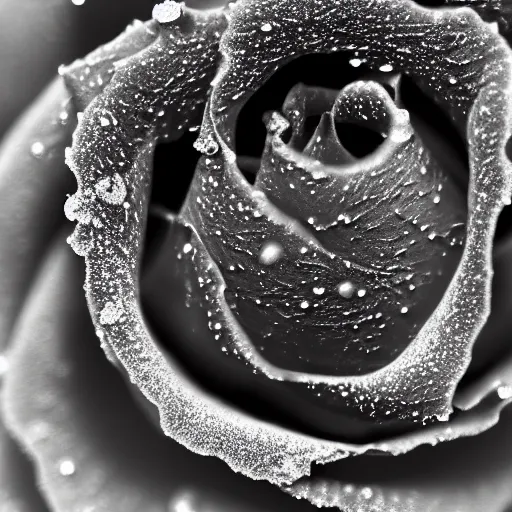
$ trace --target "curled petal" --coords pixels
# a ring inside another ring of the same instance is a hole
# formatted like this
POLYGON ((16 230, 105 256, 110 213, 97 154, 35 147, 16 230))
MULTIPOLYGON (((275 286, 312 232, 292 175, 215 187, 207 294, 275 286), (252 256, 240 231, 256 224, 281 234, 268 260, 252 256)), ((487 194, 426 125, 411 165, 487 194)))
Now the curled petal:
POLYGON ((295 501, 264 482, 253 482, 235 474, 221 461, 196 455, 166 438, 146 420, 135 405, 123 380, 105 359, 95 337, 82 291, 83 265, 70 250, 61 234, 49 253, 22 312, 9 355, 10 367, 5 376, 1 405, 9 428, 31 458, 36 470, 36 483, 26 461, 18 463, 20 455, 4 444, 4 438, 0 436, 0 468, 3 472, 0 487, 1 506, 14 505, 8 512, 45 512, 44 505, 30 486, 37 483, 53 512, 104 510, 110 512, 158 512, 179 510, 187 506, 199 512, 244 512, 292 510, 308 510, 306 506, 295 505, 295 501), (14 501, 4 501, 7 492, 14 501))
POLYGON ((128 59, 143 50, 153 42, 158 35, 158 28, 153 21, 145 24, 137 20, 127 27, 125 31, 112 41, 98 48, 89 54, 83 59, 78 59, 69 66, 61 68, 60 71, 71 94, 76 107, 79 112, 83 111, 94 98, 103 91, 109 83, 117 68, 123 65, 123 59, 128 59))
MULTIPOLYGON (((471 157, 469 215, 466 244, 459 267, 439 306, 415 339, 389 367, 361 377, 334 377, 340 393, 347 393, 347 407, 386 415, 398 419, 417 413, 422 419, 437 416, 443 419, 452 412, 452 397, 469 361, 472 342, 488 315, 492 237, 496 220, 504 200, 508 200, 510 165, 505 155, 505 144, 510 135, 511 51, 472 11, 428 11, 408 2, 365 3, 288 1, 238 1, 230 12, 230 27, 223 38, 224 61, 216 81, 197 148, 209 155, 203 157, 199 173, 221 170, 243 193, 252 213, 264 208, 280 230, 301 228, 280 213, 272 211, 262 194, 254 194, 235 177, 238 171, 232 145, 234 118, 249 93, 261 85, 280 64, 301 53, 353 49, 373 67, 393 66, 412 75, 446 107, 463 132, 466 126, 471 157), (437 387, 429 385, 435 367, 437 387), (304 36, 297 41, 295 29, 302 28, 304 36), (397 24, 382 24, 386 16, 397 24), (383 399, 374 406, 376 396, 383 399)), ((494 405, 475 421, 475 415, 454 415, 449 435, 439 423, 386 443, 360 445, 328 441, 304 435, 252 418, 216 400, 190 381, 171 357, 165 359, 145 326, 138 301, 138 263, 147 202, 147 168, 156 134, 169 133, 155 118, 139 120, 151 99, 157 101, 168 91, 161 72, 153 74, 147 72, 158 60, 161 38, 117 71, 104 93, 89 105, 76 134, 69 161, 79 181, 79 192, 68 206, 70 216, 79 222, 73 245, 87 257, 87 290, 90 309, 99 334, 149 401, 158 406, 164 431, 197 453, 220 456, 234 469, 256 479, 264 479, 283 485, 309 474, 312 462, 325 463, 373 449, 396 454, 441 437, 444 440, 475 434, 496 423, 500 408, 508 401, 494 403, 495 394, 488 397, 494 405), (103 201, 95 187, 107 176, 115 186, 114 172, 124 177, 128 208, 103 201), (131 125, 122 104, 135 108, 136 124, 131 125), (134 84, 148 83, 141 92, 134 84)), ((167 69, 179 69, 172 92, 182 100, 170 131, 173 138, 186 127, 180 112, 194 104, 195 93, 200 93, 201 100, 209 80, 207 69, 197 64, 212 62, 212 56, 192 43, 194 69, 206 69, 199 86, 172 57, 167 69)), ((230 322, 217 267, 210 268, 213 309, 230 322)), ((208 255, 201 252, 201 240, 195 237, 193 248, 198 259, 208 255)), ((211 37, 206 24, 191 38, 211 37)))
POLYGON ((296 497, 305 499, 320 507, 333 507, 348 512, 364 510, 414 512, 450 512, 457 510, 468 512, 502 512, 509 509, 512 499, 512 493, 509 485, 510 477, 510 456, 507 440, 512 419, 510 408, 502 414, 499 425, 475 438, 462 439, 436 446, 420 448, 408 454, 395 457, 364 456, 343 461, 317 469, 316 473, 311 479, 303 479, 285 490, 296 497))
MULTIPOLYGON (((211 107, 203 125, 202 137, 216 139, 223 153, 210 165, 218 167, 235 182, 238 171, 234 166, 233 141, 233 119, 249 96, 283 63, 301 54, 319 51, 319 40, 326 41, 323 51, 352 50, 371 67, 379 67, 409 73, 420 86, 446 108, 461 130, 467 129, 471 176, 467 238, 461 261, 442 301, 413 341, 402 354, 385 368, 368 375, 336 380, 341 392, 346 392, 356 407, 371 413, 377 409, 389 416, 417 415, 421 418, 436 416, 445 419, 452 411, 451 403, 457 384, 469 364, 472 344, 488 315, 490 290, 492 238, 497 217, 504 203, 510 202, 510 163, 505 154, 505 145, 510 134, 510 49, 471 10, 431 11, 406 3, 386 3, 378 7, 355 4, 339 6, 334 2, 312 3, 306 2, 273 4, 264 1, 250 3, 254 9, 247 9, 242 1, 221 45, 224 57, 223 65, 216 80, 210 103, 211 107), (299 22, 303 33, 298 46, 292 36, 299 22), (259 43, 249 55, 245 50, 251 38, 258 38, 259 43), (385 17, 396 21, 385 26, 381 22, 385 17), (435 374, 436 386, 429 384, 435 374), (273 58, 265 58, 271 48, 273 58)), ((283 219, 277 222, 285 229, 287 224, 283 219)), ((248 186, 244 198, 251 198, 248 186)))

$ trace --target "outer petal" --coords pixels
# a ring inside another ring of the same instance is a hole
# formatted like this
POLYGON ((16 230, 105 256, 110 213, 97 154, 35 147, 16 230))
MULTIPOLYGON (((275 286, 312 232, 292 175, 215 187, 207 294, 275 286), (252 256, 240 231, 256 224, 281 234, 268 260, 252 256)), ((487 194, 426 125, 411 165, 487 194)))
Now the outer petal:
POLYGON ((65 147, 69 145, 75 124, 73 120, 74 112, 69 102, 69 95, 61 80, 56 79, 13 128, 0 147, 0 350, 4 347, 26 292, 48 244, 63 221, 61 212, 66 192, 73 191, 73 183, 63 161, 65 147))
POLYGON ((33 470, 29 463, 13 440, 12 440, 4 426, 0 423, 0 511, 5 512, 45 512, 47 509, 35 485, 33 470))
MULTIPOLYGON (((92 327, 82 291, 83 266, 65 244, 65 237, 60 236, 48 256, 32 289, 12 340, 10 355, 10 368, 5 377, 2 405, 10 428, 35 462, 39 483, 51 508, 57 512, 169 512, 179 512, 189 506, 200 512, 310 510, 309 505, 297 503, 266 483, 250 481, 232 472, 219 460, 197 456, 163 436, 142 415, 121 378, 104 358, 92 327)), ((37 512, 38 508, 26 508, 22 512, 37 512)), ((14 465, 13 476, 22 476, 14 465)))
POLYGON ((296 483, 287 491, 300 498, 307 499, 317 506, 338 508, 345 512, 371 512, 375 511, 398 512, 505 512, 512 503, 512 492, 510 485, 512 473, 510 444, 508 440, 512 421, 511 409, 506 409, 498 425, 487 432, 473 438, 462 439, 432 447, 419 448, 408 454, 396 457, 364 456, 339 462, 332 465, 317 468, 313 477, 296 483))
MULTIPOLYGON (((196 455, 161 435, 142 416, 121 378, 114 372, 99 349, 81 291, 83 267, 66 247, 62 237, 51 251, 31 293, 13 338, 13 348, 10 354, 11 367, 6 377, 2 403, 11 428, 35 461, 39 483, 49 503, 56 512, 140 512, 180 512, 188 508, 200 512, 313 511, 311 504, 292 500, 264 482, 254 482, 234 473, 221 461, 196 455)), ((512 418, 509 410, 503 417, 499 426, 478 437, 416 450, 406 455, 394 457, 362 456, 315 469, 312 482, 300 481, 286 491, 320 505, 335 506, 346 512, 385 510, 389 512, 481 512, 501 512, 512 497, 509 483, 511 475, 508 435, 512 418)), ((31 505, 25 512, 43 511, 31 505)))

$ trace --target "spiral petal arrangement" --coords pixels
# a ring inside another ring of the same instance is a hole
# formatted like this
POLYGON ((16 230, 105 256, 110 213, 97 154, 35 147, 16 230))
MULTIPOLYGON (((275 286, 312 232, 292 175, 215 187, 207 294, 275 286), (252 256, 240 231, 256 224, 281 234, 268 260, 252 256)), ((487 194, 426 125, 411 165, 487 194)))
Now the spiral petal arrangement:
MULTIPOLYGON (((471 9, 427 10, 407 0, 373 2, 322 0, 240 0, 225 9, 198 12, 171 1, 155 13, 155 21, 132 26, 123 36, 61 72, 81 113, 66 159, 78 182, 78 191, 66 202, 66 216, 78 224, 68 242, 87 263, 86 294, 93 322, 106 354, 157 409, 163 431, 194 452, 221 458, 234 470, 255 479, 265 479, 319 505, 329 506, 350 490, 324 492, 307 480, 312 464, 326 464, 354 455, 377 453, 400 454, 419 446, 477 434, 494 425, 511 396, 502 380, 488 380, 458 395, 458 385, 469 365, 473 343, 489 315, 492 241, 499 212, 510 201, 512 168, 506 154, 512 119, 512 53, 504 40, 471 9), (383 80, 370 76, 336 91, 299 87, 291 91, 281 112, 268 113, 266 147, 253 185, 247 181, 238 168, 234 140, 237 115, 250 96, 280 67, 303 54, 347 52, 373 70, 406 74, 447 111, 467 143, 470 179, 467 199, 416 132, 406 111, 390 95, 383 80), (148 211, 153 151, 158 142, 175 140, 199 122, 204 107, 204 119, 195 147, 202 153, 185 205, 178 215, 160 214, 165 230, 148 272, 141 284, 141 264, 148 211), (289 422, 278 424, 234 406, 193 380, 181 361, 163 350, 141 310, 141 294, 156 308, 167 306, 150 295, 160 279, 183 299, 173 320, 185 331, 187 318, 204 316, 204 325, 190 325, 186 359, 198 354, 198 372, 222 373, 223 386, 282 410, 289 422), (384 143, 372 154, 357 160, 335 135, 336 121, 366 125, 384 135, 384 143), (304 123, 311 110, 322 117, 311 138, 305 136, 304 123), (290 428, 296 420, 305 429, 290 428)), ((9 407, 9 425, 46 466, 45 453, 27 439, 20 409, 9 407)), ((7 396, 17 388, 7 385, 7 396)))

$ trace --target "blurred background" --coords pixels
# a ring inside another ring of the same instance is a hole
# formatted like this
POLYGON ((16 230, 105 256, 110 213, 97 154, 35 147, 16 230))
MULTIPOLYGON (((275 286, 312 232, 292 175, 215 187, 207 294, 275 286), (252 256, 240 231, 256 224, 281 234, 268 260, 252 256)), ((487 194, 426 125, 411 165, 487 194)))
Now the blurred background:
MULTIPOLYGON (((33 100, 41 90, 56 74, 59 65, 71 63, 76 58, 84 56, 100 44, 108 41, 124 29, 127 24, 136 18, 143 20, 151 18, 152 8, 159 1, 147 0, 0 0, 0 138, 27 104, 33 100)), ((192 7, 207 8, 224 3, 223 0, 187 0, 186 3, 192 7)))

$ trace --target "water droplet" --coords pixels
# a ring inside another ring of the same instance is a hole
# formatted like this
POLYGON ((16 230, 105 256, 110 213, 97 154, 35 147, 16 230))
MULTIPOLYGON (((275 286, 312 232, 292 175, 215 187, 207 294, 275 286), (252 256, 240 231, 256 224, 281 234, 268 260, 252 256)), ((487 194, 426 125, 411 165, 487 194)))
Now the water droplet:
POLYGON ((406 314, 408 311, 408 307, 402 307, 401 309, 401 313, 404 314, 406 314))
POLYGON ((9 367, 8 359, 7 359, 6 355, 2 354, 0 354, 0 377, 2 377, 7 371, 9 367))
POLYGON ((120 302, 114 303, 109 301, 105 305, 101 311, 99 320, 101 324, 106 325, 111 325, 119 321, 124 314, 124 310, 123 306, 120 302))
POLYGON ((373 494, 373 490, 371 488, 367 487, 366 487, 360 490, 362 491, 360 493, 361 497, 368 500, 372 498, 373 494))
POLYGON ((300 307, 303 309, 307 309, 309 306, 309 302, 307 301, 303 301, 302 303, 301 301, 300 307))
POLYGON ((70 459, 64 459, 60 461, 59 466, 59 471, 62 476, 70 476, 74 474, 76 470, 76 468, 74 462, 70 459))
POLYGON ((497 391, 499 398, 504 400, 512 398, 512 386, 508 385, 503 385, 498 387, 497 391))
POLYGON ((452 77, 449 78, 449 83, 452 84, 456 84, 457 82, 456 78, 452 77))
POLYGON ((499 33, 499 26, 497 22, 489 22, 488 25, 493 32, 498 33, 499 33))
POLYGON ((267 128, 270 133, 279 135, 286 131, 286 130, 290 125, 289 121, 277 112, 273 112, 267 125, 267 128))
POLYGON ((90 251, 92 249, 93 243, 88 237, 84 236, 84 233, 77 230, 76 228, 75 231, 67 238, 67 242, 76 254, 80 256, 86 256, 90 251))
POLYGON ((195 502, 194 497, 187 493, 186 494, 182 494, 174 498, 170 501, 168 511, 171 512, 196 512, 196 507, 194 503, 195 502))
POLYGON ((127 193, 127 189, 123 179, 117 172, 111 177, 106 177, 99 180, 95 186, 96 192, 101 199, 109 204, 116 205, 121 205, 125 200, 127 193))
POLYGON ((440 196, 436 195, 433 200, 434 203, 437 204, 440 202, 440 196))
POLYGON ((260 27, 261 31, 266 32, 270 32, 272 29, 272 25, 269 23, 265 23, 260 27))
POLYGON ((210 136, 204 137, 200 135, 193 145, 194 148, 201 153, 206 155, 211 156, 218 152, 219 146, 217 142, 210 136))
POLYGON ((109 119, 105 117, 101 117, 100 119, 100 123, 102 127, 105 127, 110 125, 110 123, 109 119))
POLYGON ((389 72, 393 71, 393 66, 389 64, 386 64, 379 67, 379 70, 383 72, 389 72))
POLYGON ((154 6, 152 13, 152 17, 160 23, 168 23, 172 22, 176 20, 181 16, 182 8, 180 3, 170 0, 166 0, 162 3, 158 4, 154 6))
POLYGON ((71 0, 73 4, 77 6, 81 6, 84 5, 85 1, 86 0, 71 0))
POLYGON ((183 252, 186 254, 188 254, 193 248, 191 244, 190 243, 186 243, 183 248, 183 252))
POLYGON ((39 141, 35 141, 31 146, 30 150, 32 155, 36 158, 40 158, 44 155, 45 151, 45 147, 43 143, 39 141))
POLYGON ((325 288, 323 287, 315 287, 314 286, 313 291, 316 295, 321 295, 325 292, 325 288))
POLYGON ((351 298, 354 294, 355 292, 355 288, 353 284, 349 281, 345 281, 345 282, 340 283, 338 287, 338 293, 343 297, 347 299, 351 298))
POLYGON ((362 63, 362 61, 361 60, 357 58, 354 58, 349 60, 349 64, 356 68, 360 66, 362 63))
POLYGON ((261 248, 259 256, 259 262, 265 265, 270 265, 275 263, 282 257, 283 253, 283 247, 277 242, 273 241, 265 242, 261 248))
POLYGON ((357 293, 359 297, 364 297, 366 294, 366 290, 364 289, 359 289, 357 293))

